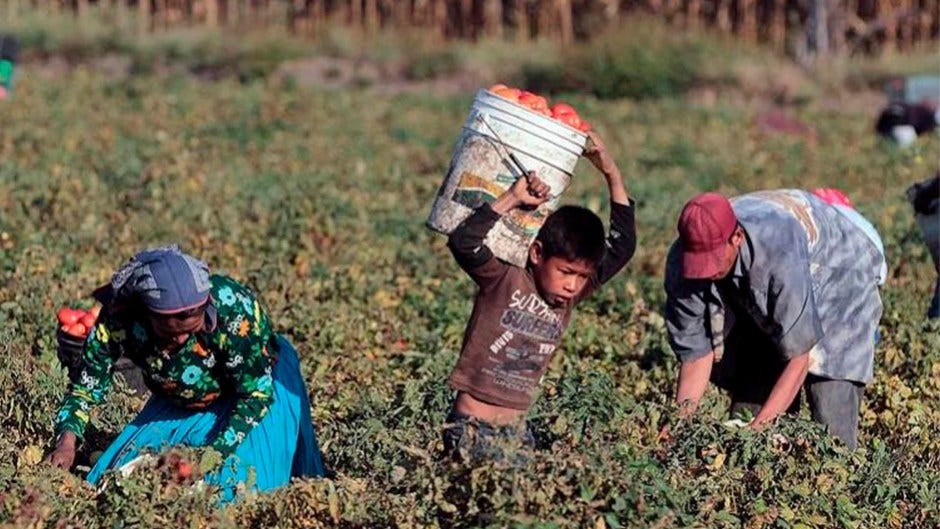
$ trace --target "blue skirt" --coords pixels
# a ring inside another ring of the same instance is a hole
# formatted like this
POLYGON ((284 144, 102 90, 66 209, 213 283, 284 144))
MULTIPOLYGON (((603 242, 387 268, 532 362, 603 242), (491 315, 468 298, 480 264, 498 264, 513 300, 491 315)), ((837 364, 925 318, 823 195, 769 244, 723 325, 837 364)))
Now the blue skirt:
MULTIPOLYGON (((324 470, 312 421, 309 401, 295 349, 284 337, 278 336, 279 356, 274 369, 274 401, 266 414, 219 469, 205 476, 206 483, 220 487, 223 503, 235 499, 237 486, 248 482, 250 472, 253 476, 251 483, 254 490, 264 491, 288 484, 292 477, 323 477, 324 470)), ((200 447, 209 445, 232 409, 233 399, 222 399, 201 410, 189 410, 178 407, 165 398, 153 395, 136 418, 126 427, 101 456, 86 478, 92 484, 97 484, 105 472, 122 466, 145 452, 159 451, 176 446, 200 447)))

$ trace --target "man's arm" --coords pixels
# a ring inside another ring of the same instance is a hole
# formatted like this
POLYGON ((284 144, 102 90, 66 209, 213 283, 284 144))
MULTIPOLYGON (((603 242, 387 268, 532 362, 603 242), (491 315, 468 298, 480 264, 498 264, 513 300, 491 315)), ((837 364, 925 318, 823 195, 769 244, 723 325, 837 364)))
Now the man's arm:
POLYGON ((703 356, 690 360, 681 363, 676 390, 676 401, 679 406, 680 417, 688 417, 695 413, 708 386, 715 356, 713 351, 703 356))
POLYGON ((808 352, 790 359, 771 391, 770 395, 750 424, 752 428, 759 429, 786 411, 796 397, 808 373, 809 354, 808 352))
POLYGON ((708 386, 716 355, 713 333, 726 334, 724 328, 716 328, 715 318, 712 312, 715 307, 706 302, 706 289, 710 287, 705 282, 693 282, 683 279, 681 275, 681 264, 678 243, 675 243, 667 256, 664 286, 667 295, 665 311, 666 326, 670 345, 681 363, 677 380, 676 401, 680 408, 680 415, 684 417, 692 415, 696 410, 708 386))
POLYGON ((767 303, 769 317, 779 324, 779 333, 772 337, 787 364, 775 383, 768 398, 753 420, 751 426, 756 429, 772 421, 789 408, 805 380, 808 372, 810 352, 823 337, 822 325, 817 311, 805 241, 798 238, 786 246, 800 250, 791 253, 779 263, 770 281, 767 303))

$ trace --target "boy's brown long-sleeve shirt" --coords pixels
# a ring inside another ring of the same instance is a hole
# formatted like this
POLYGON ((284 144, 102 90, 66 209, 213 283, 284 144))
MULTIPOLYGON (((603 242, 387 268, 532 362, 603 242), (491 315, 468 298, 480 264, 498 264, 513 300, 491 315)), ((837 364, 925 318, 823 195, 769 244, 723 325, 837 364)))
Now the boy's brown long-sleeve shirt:
POLYGON ((539 384, 569 322, 573 307, 614 276, 632 258, 636 245, 634 206, 611 203, 610 230, 605 254, 588 283, 572 302, 560 307, 552 307, 541 297, 529 270, 510 265, 497 259, 484 243, 485 236, 501 216, 487 204, 481 206, 450 234, 448 245, 458 263, 479 286, 472 313, 465 331, 462 350, 457 363, 449 378, 449 384, 453 389, 465 392, 477 399, 494 405, 526 411, 534 401, 539 384))

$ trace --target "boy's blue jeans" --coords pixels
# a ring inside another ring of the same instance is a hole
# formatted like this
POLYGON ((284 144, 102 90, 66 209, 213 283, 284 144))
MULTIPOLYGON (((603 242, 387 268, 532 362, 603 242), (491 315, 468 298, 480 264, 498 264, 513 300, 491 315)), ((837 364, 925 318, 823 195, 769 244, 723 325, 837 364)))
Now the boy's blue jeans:
POLYGON ((498 426, 455 412, 451 411, 446 420, 446 424, 443 431, 443 439, 446 456, 456 459, 461 459, 465 454, 470 460, 497 459, 502 456, 501 444, 520 444, 529 448, 535 448, 535 439, 527 424, 516 426, 498 426))

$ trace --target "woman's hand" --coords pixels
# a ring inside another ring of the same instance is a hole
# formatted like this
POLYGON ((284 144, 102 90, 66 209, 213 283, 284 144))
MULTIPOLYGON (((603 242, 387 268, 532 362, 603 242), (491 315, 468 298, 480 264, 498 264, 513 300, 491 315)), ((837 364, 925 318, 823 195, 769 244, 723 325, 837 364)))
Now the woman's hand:
POLYGON ((56 448, 46 457, 45 462, 61 469, 68 470, 73 466, 76 454, 77 437, 74 432, 68 431, 64 431, 59 437, 56 444, 56 448))

